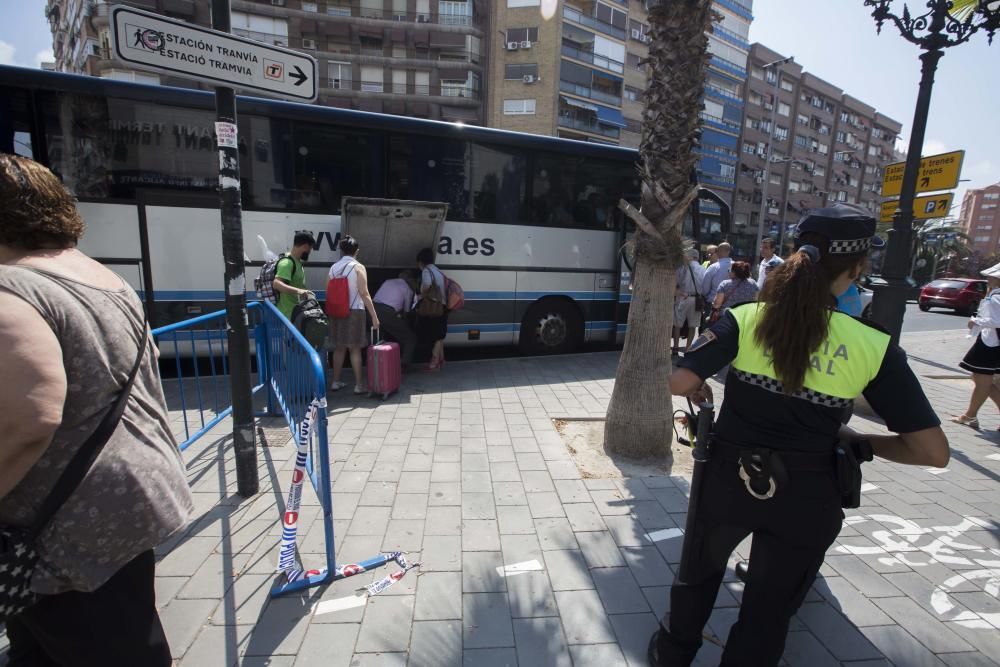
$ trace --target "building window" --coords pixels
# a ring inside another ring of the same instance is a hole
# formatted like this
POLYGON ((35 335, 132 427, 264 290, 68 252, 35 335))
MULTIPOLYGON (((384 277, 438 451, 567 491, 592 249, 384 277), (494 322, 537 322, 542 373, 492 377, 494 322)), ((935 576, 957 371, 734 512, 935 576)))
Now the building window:
POLYGON ((736 169, 735 165, 731 165, 723 163, 720 166, 720 175, 726 178, 731 179, 735 179, 736 173, 736 169))
POLYGON ((383 92, 384 80, 383 69, 379 66, 374 67, 370 66, 361 66, 361 83, 360 90, 364 92, 383 92))
POLYGON ((601 3, 596 3, 596 10, 595 15, 598 20, 623 30, 627 28, 627 16, 626 12, 601 3))
POLYGON ((367 55, 382 56, 384 52, 383 49, 383 40, 380 38, 362 36, 359 37, 360 49, 360 53, 363 55, 367 55))
POLYGON ((756 105, 763 105, 763 100, 762 95, 752 90, 749 95, 749 103, 756 105))
POLYGON ((786 141, 788 138, 789 129, 778 125, 775 128, 775 138, 782 141, 786 141))
POLYGON ((801 114, 797 114, 797 123, 804 126, 808 127, 810 124, 810 120, 808 116, 801 114))
POLYGON ((978 236, 974 237, 974 242, 977 243, 987 243, 991 241, 991 236, 987 235, 983 236, 978 236))
POLYGON ((641 133, 641 120, 625 117, 624 118, 626 126, 624 129, 626 131, 638 134, 641 133))
POLYGON ((526 76, 533 76, 537 78, 538 74, 538 66, 536 62, 532 64, 505 64, 505 74, 504 78, 507 80, 521 80, 526 76))
POLYGON ((470 96, 471 87, 466 80, 450 80, 442 79, 440 83, 441 87, 441 95, 445 97, 466 97, 470 96))
POLYGON ((836 195, 836 200, 840 202, 846 202, 847 200, 847 192, 845 191, 838 191, 836 195))
POLYGON ((429 85, 430 76, 429 72, 423 71, 418 71, 414 73, 414 86, 415 94, 420 95, 430 95, 430 83, 429 85))
POLYGON ((975 228, 980 231, 987 231, 992 230, 993 226, 991 225, 979 225, 975 228))
POLYGON ((318 7, 316 2, 310 2, 302 1, 301 6, 302 10, 308 12, 314 12, 314 13, 318 11, 318 7))
POLYGON ((770 184, 775 185, 781 185, 782 181, 782 177, 778 174, 771 173, 769 179, 770 184))
POLYGON ((353 72, 351 63, 343 62, 328 62, 328 87, 335 89, 350 90, 352 87, 353 72))
POLYGON ((993 192, 991 193, 984 193, 983 198, 986 200, 1000 200, 1000 193, 997 193, 993 192))
POLYGON ((827 144, 819 143, 817 149, 820 154, 824 155, 828 154, 829 150, 829 146, 827 144))
POLYGON ((778 107, 777 111, 779 115, 787 117, 790 115, 790 107, 788 104, 778 101, 778 107))
POLYGON ((794 88, 794 83, 790 80, 782 77, 780 84, 781 89, 787 92, 792 92, 794 88))
POLYGON ((473 12, 471 3, 463 1, 443 0, 439 4, 439 22, 443 25, 471 25, 473 12))
POLYGON ((801 187, 800 183, 796 181, 790 181, 788 185, 788 192, 799 192, 801 187))
POLYGON ((237 11, 232 11, 231 16, 231 25, 233 33, 259 41, 280 46, 288 46, 288 24, 287 19, 253 14, 237 11))
POLYGON ((987 210, 995 209, 997 208, 997 204, 983 204, 980 209, 987 210))
POLYGON ((538 40, 538 27, 532 27, 530 28, 511 28, 507 30, 506 37, 507 42, 516 42, 521 43, 527 41, 535 44, 538 40))
POLYGON ((643 95, 643 91, 633 87, 629 86, 624 86, 624 99, 633 102, 641 102, 643 95))
POLYGON ((644 66, 641 61, 642 59, 636 54, 630 52, 626 54, 626 65, 630 68, 642 71, 644 70, 644 66))
POLYGON ((536 99, 511 99, 509 100, 504 100, 504 115, 531 115, 535 114, 536 106, 536 99))
POLYGON ((978 217, 978 221, 991 221, 995 218, 994 217, 991 213, 986 215, 979 215, 978 217))
POLYGON ((507 0, 507 7, 509 8, 532 7, 536 7, 540 6, 540 0, 507 0))
POLYGON ((754 143, 748 142, 743 142, 743 152, 749 154, 755 154, 757 149, 754 143))

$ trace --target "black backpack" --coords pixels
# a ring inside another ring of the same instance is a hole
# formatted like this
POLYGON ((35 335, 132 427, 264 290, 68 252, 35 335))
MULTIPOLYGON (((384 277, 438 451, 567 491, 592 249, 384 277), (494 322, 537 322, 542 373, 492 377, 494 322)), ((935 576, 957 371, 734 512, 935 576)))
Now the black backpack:
POLYGON ((318 348, 324 344, 328 332, 329 320, 323 308, 316 298, 312 296, 299 301, 292 310, 291 322, 313 348, 318 348))

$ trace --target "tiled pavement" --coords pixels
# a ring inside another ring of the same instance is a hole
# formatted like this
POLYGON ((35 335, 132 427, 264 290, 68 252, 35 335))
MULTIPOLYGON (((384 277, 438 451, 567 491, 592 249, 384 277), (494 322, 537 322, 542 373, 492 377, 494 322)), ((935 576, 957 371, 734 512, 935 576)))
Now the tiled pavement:
MULTIPOLYGON (((385 550, 405 550, 424 565, 363 605, 330 612, 331 606, 395 565, 298 596, 268 600, 280 529, 278 519, 295 451, 282 436, 260 451, 261 493, 243 503, 235 494, 234 464, 224 453, 227 422, 186 454, 198 508, 191 529, 163 549, 157 577, 158 602, 178 664, 186 666, 279 665, 367 666, 644 665, 646 641, 666 607, 680 552, 679 526, 683 526, 688 480, 670 475, 620 480, 582 479, 553 426, 553 417, 602 417, 610 394, 617 354, 603 353, 561 357, 455 363, 439 374, 407 376, 403 393, 383 402, 331 394, 330 431, 338 562, 352 562, 385 550), (503 576, 504 566, 528 562, 536 569, 503 576)), ((866 466, 864 504, 849 517, 802 609, 793 621, 784 659, 790 666, 972 666, 1000 664, 1000 494, 1000 433, 980 432, 948 424, 954 455, 946 472, 877 462, 866 466)), ((941 416, 962 411, 970 386, 955 365, 969 343, 954 332, 905 335, 913 366, 941 416)), ((300 550, 308 567, 322 565, 322 528, 314 495, 307 492, 300 520, 300 550)), ((723 640, 737 615, 742 586, 729 571, 707 629, 723 640)), ((707 642, 697 664, 716 665, 720 648, 707 642)), ((994 406, 983 409, 984 427, 1000 425, 994 406)), ((881 427, 859 415, 854 423, 861 431, 881 427)))

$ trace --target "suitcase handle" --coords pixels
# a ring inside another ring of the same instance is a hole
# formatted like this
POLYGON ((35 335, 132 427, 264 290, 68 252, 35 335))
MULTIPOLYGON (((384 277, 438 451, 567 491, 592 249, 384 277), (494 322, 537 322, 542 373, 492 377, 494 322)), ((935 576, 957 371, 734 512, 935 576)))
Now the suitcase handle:
POLYGON ((380 335, 380 329, 375 327, 370 327, 370 345, 373 346, 383 341, 380 335))

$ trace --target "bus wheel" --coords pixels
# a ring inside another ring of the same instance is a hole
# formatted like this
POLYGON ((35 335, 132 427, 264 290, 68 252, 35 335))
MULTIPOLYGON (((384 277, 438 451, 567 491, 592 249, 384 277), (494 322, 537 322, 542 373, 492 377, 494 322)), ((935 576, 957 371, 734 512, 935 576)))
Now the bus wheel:
POLYGON ((583 340, 583 322, 578 310, 571 302, 560 299, 547 299, 533 304, 528 310, 521 324, 519 340, 519 348, 522 354, 530 355, 563 353, 575 350, 583 340))

